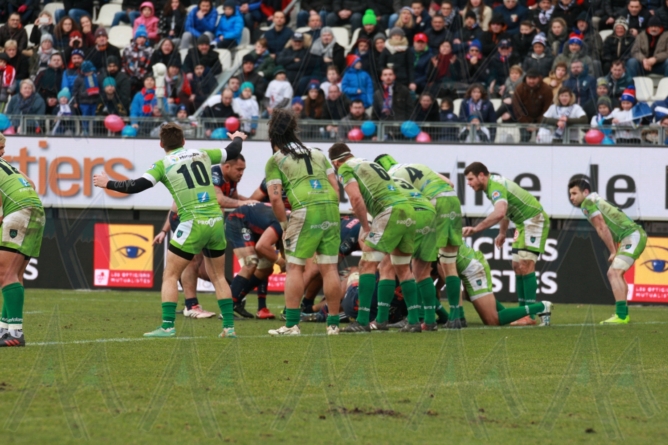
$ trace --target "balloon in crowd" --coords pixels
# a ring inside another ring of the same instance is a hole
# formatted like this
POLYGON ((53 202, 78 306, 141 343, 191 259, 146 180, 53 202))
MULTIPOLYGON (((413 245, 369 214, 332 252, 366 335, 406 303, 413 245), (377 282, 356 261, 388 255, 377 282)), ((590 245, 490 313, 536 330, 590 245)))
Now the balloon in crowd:
POLYGON ((4 130, 3 133, 5 135, 16 135, 15 130, 13 126, 10 126, 4 130))
POLYGON ((586 131, 585 137, 585 141, 589 144, 601 144, 606 136, 599 130, 593 129, 586 131))
POLYGON ((4 131, 8 129, 11 125, 11 122, 8 117, 4 114, 0 114, 0 131, 4 131))
POLYGON ((407 138, 412 139, 416 137, 420 132, 420 128, 415 122, 411 121, 405 121, 401 126, 401 133, 407 138))
POLYGON ((354 128, 349 131, 348 135, 348 139, 352 141, 359 141, 363 139, 364 138, 364 134, 362 130, 358 128, 354 128))
POLYGON ((377 129, 375 123, 371 121, 365 121, 361 126, 361 130, 364 136, 369 137, 371 137, 375 135, 377 129))
POLYGON ((122 118, 117 115, 112 114, 105 117, 104 122, 105 128, 113 132, 117 132, 122 131, 125 125, 122 118))
POLYGON ((239 119, 235 117, 228 117, 225 122, 225 127, 228 131, 233 133, 239 129, 240 125, 239 119))
POLYGON ((219 140, 228 138, 227 137, 227 128, 221 128, 216 128, 211 134, 211 139, 215 139, 219 140))
POLYGON ((126 125, 122 130, 121 135, 124 137, 129 137, 133 138, 137 136, 137 129, 130 125, 126 125))
POLYGON ((426 143, 431 142, 431 136, 427 133, 423 131, 422 131, 417 135, 416 140, 417 142, 426 143))

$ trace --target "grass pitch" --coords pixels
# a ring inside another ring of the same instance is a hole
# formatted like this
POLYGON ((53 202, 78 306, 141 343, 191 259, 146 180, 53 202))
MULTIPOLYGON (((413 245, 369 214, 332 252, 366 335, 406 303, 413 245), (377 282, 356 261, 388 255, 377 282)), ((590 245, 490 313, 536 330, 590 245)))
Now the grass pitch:
MULTIPOLYGON (((281 321, 238 321, 238 340, 216 338, 222 327, 218 319, 186 321, 177 316, 178 339, 142 339, 141 334, 160 325, 159 297, 156 293, 27 291, 25 330, 29 347, 0 350, 0 428, 6 443, 234 443, 238 444, 427 443, 608 443, 613 440, 635 443, 668 443, 668 308, 630 307, 632 325, 599 327, 597 323, 613 314, 614 307, 557 305, 550 328, 484 328, 470 304, 465 307, 470 327, 461 331, 414 334, 380 333, 326 337, 324 324, 302 323, 302 337, 270 339, 266 329, 281 326, 281 321)), ((269 297, 269 307, 275 314, 284 303, 281 297, 269 297)), ((210 311, 217 307, 213 296, 205 295, 199 299, 210 311)), ((255 310, 256 302, 251 298, 246 307, 255 310)))

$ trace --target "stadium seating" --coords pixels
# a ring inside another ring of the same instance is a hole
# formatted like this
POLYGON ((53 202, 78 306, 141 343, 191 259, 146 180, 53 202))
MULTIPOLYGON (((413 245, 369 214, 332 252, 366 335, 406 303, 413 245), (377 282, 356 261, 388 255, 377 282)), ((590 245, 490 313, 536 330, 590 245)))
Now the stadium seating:
POLYGON ((599 34, 602 40, 605 41, 605 39, 613 33, 613 30, 609 30, 603 30, 599 31, 599 34))
POLYGON ((232 55, 230 51, 226 49, 217 49, 214 51, 217 51, 219 55, 219 60, 223 68, 223 70, 230 69, 232 66, 232 55))
POLYGON ((237 49, 237 50, 234 57, 233 66, 240 66, 242 62, 243 57, 251 51, 251 49, 249 48, 240 48, 242 49, 237 49))
POLYGON ((100 8, 99 14, 95 23, 100 26, 109 27, 112 25, 115 14, 122 11, 121 5, 117 4, 105 4, 100 8))
POLYGON ((660 81, 653 98, 654 101, 665 100, 668 96, 668 78, 662 78, 660 81))
POLYGON ((60 2, 51 2, 53 3, 48 3, 44 5, 43 11, 49 12, 52 16, 55 16, 55 12, 60 9, 65 9, 64 3, 60 2))
POLYGON ((344 27, 332 27, 333 34, 337 42, 347 50, 350 45, 350 34, 348 29, 344 27))
POLYGON ((132 27, 125 25, 118 25, 110 29, 108 34, 109 36, 109 43, 118 48, 122 50, 126 46, 131 43, 132 37, 132 27))
MULTIPOLYGON (((25 26, 24 28, 29 38, 34 27, 34 24, 31 23, 26 25, 25 26)), ((28 48, 33 47, 34 45, 32 42, 28 41, 28 48)))
POLYGON ((634 77, 634 81, 636 90, 636 99, 639 101, 649 101, 653 99, 654 93, 654 87, 653 80, 649 77, 634 77))

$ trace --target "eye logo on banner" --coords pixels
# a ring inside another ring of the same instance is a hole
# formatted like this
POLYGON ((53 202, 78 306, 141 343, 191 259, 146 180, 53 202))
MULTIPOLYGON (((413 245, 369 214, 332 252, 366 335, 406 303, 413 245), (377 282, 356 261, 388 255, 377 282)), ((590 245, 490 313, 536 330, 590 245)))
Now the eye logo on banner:
POLYGON ((629 285, 629 291, 628 300, 636 302, 668 303, 668 238, 649 237, 644 251, 640 257, 629 270, 625 276, 629 285))
POLYGON ((99 287, 115 287, 148 288, 153 287, 153 247, 152 242, 154 235, 154 225, 95 224, 94 235, 94 286, 99 287))

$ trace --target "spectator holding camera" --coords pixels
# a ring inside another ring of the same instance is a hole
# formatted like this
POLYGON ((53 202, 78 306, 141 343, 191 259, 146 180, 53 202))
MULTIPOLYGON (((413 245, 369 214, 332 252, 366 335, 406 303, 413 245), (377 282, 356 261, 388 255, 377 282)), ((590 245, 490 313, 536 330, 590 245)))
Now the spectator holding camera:
POLYGON ((40 45, 41 39, 42 34, 48 34, 54 37, 55 33, 55 27, 52 14, 48 11, 43 11, 39 13, 39 17, 35 20, 34 25, 29 37, 29 42, 36 46, 40 45))

